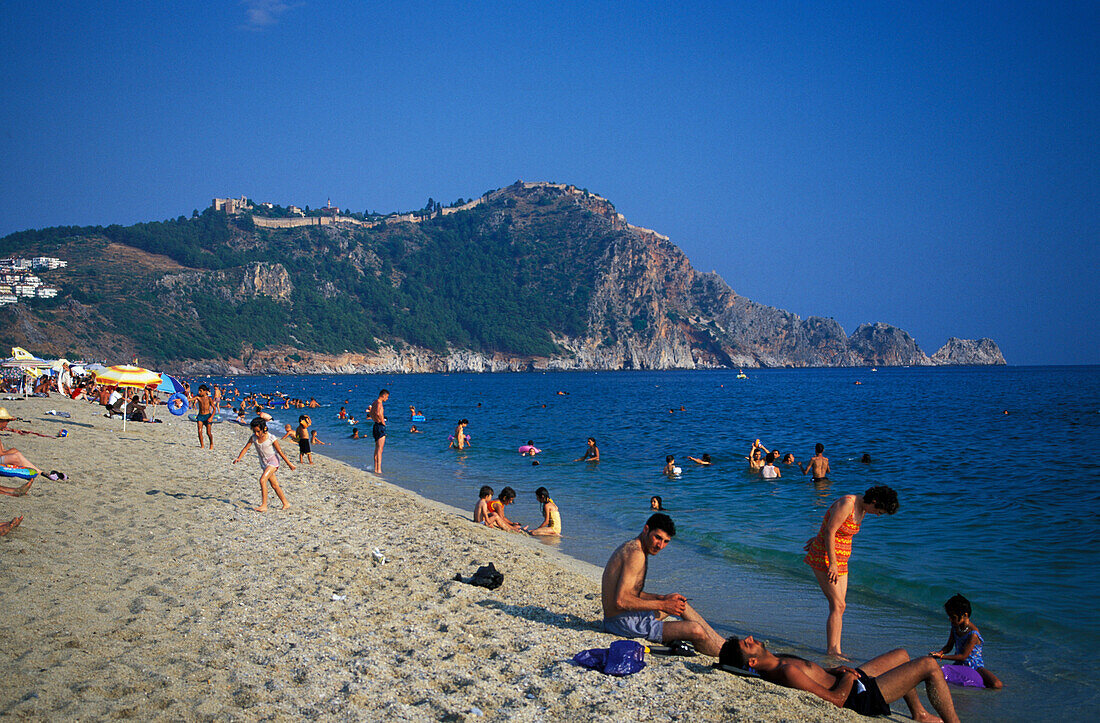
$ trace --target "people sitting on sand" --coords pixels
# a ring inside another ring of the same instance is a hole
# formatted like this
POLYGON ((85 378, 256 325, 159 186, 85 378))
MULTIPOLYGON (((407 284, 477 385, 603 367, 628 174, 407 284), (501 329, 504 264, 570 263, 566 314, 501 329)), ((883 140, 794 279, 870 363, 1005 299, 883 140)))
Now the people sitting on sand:
POLYGON ((542 523, 536 528, 529 532, 533 535, 544 536, 561 535, 561 523, 560 514, 557 506, 550 497, 548 490, 544 487, 539 487, 535 492, 536 499, 542 504, 544 519, 542 523))
POLYGON ((932 658, 969 667, 979 674, 985 687, 991 689, 1001 689, 1004 685, 997 676, 984 666, 983 649, 984 641, 977 627, 971 622, 970 617, 972 611, 970 602, 960 594, 956 594, 943 605, 951 625, 948 641, 941 649, 928 653, 932 658), (953 647, 955 652, 950 654, 953 647))
POLYGON ((479 491, 479 499, 473 514, 473 519, 475 523, 489 525, 489 517, 494 514, 490 509, 490 504, 492 500, 493 490, 489 485, 483 485, 479 491))
POLYGON ((731 637, 722 645, 719 660, 721 664, 756 672, 763 679, 782 686, 807 691, 826 701, 866 716, 889 715, 891 702, 904 698, 914 720, 929 722, 941 720, 924 709, 915 689, 922 680, 930 702, 946 723, 958 722, 950 691, 939 667, 932 658, 926 656, 911 660, 904 649, 895 649, 870 660, 855 669, 845 666, 827 669, 797 656, 773 653, 750 635, 744 638, 731 637))
POLYGON ((514 489, 509 486, 507 486, 501 490, 498 500, 493 500, 489 502, 489 509, 491 514, 488 520, 489 526, 512 532, 526 531, 527 527, 508 519, 504 512, 504 507, 514 503, 516 496, 514 489))
POLYGON ((663 513, 655 513, 649 518, 638 536, 627 541, 617 548, 605 565, 602 577, 603 630, 627 638, 644 638, 655 643, 664 644, 680 640, 691 641, 698 652, 717 657, 724 641, 688 603, 685 597, 678 593, 658 595, 643 590, 648 568, 648 558, 660 552, 676 534, 675 525, 669 516, 663 513), (669 616, 677 616, 681 620, 668 620, 669 616))
POLYGON ((765 458, 765 464, 761 469, 761 474, 764 479, 774 479, 782 477, 781 472, 775 465, 778 455, 776 451, 769 451, 765 458))
MULTIPOLYGON (((0 464, 7 466, 28 468, 40 473, 42 472, 38 467, 34 465, 17 449, 10 447, 6 449, 0 440, 0 464)), ((6 409, 0 408, 1 411, 6 413, 6 409)))
POLYGON ((700 459, 689 455, 688 459, 699 465, 710 466, 712 463, 709 453, 703 453, 700 459))
POLYGON ((590 437, 587 440, 587 448, 583 456, 573 461, 600 462, 600 452, 595 439, 596 438, 590 437))

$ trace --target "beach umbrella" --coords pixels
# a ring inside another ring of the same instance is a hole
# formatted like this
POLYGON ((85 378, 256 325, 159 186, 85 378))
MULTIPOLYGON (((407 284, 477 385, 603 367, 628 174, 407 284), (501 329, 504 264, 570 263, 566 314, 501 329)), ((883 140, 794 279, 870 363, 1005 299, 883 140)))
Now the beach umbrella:
MULTIPOLYGON (((142 388, 160 383, 161 379, 159 374, 144 368, 131 365, 117 365, 96 371, 96 383, 119 387, 142 388)), ((123 431, 125 431, 127 418, 124 404, 123 419, 123 431)))
POLYGON ((171 394, 179 393, 186 394, 186 389, 179 380, 161 371, 160 375, 161 379, 160 384, 156 387, 156 391, 165 392, 171 394))
POLYGON ((11 347, 12 356, 0 363, 0 367, 25 369, 30 368, 43 368, 50 367, 53 362, 36 357, 20 347, 11 347))

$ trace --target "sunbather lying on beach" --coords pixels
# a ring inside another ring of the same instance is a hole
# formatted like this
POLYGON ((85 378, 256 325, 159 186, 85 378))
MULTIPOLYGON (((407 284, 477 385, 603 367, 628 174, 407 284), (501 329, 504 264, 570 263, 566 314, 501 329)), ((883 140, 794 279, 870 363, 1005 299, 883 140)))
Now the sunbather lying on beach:
POLYGON ((41 473, 41 470, 34 465, 18 450, 14 448, 5 448, 0 440, 0 464, 9 466, 29 468, 41 473))
POLYGON ((650 517, 639 536, 622 544, 612 555, 604 569, 602 580, 603 627, 606 632, 630 638, 642 637, 654 643, 669 643, 680 640, 692 641, 698 651, 716 657, 724 641, 699 614, 687 603, 686 598, 678 593, 659 595, 643 591, 649 556, 655 555, 667 545, 675 534, 675 526, 668 514, 656 513, 650 517), (681 620, 669 621, 668 616, 678 616, 681 620))
POLYGON ((957 723, 958 719, 946 681, 937 663, 926 656, 911 661, 906 650, 899 648, 883 654, 854 669, 847 666, 841 666, 827 670, 816 664, 796 656, 773 654, 751 636, 740 639, 731 636, 723 645, 719 657, 720 663, 742 669, 752 669, 764 679, 782 686, 810 692, 824 700, 867 716, 889 715, 891 702, 903 697, 914 720, 926 722, 941 721, 923 707, 915 691, 916 685, 923 681, 931 704, 947 723, 957 723))

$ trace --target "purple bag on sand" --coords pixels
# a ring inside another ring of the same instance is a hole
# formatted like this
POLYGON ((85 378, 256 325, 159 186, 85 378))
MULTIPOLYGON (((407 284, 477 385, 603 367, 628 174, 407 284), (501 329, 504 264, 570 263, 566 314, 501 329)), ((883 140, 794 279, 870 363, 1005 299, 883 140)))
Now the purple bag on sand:
POLYGON ((583 667, 596 669, 608 675, 623 676, 635 673, 645 668, 644 654, 646 648, 635 640, 621 640, 612 643, 608 649, 592 649, 583 651, 575 656, 573 661, 583 667))
POLYGON ((980 674, 974 669, 964 665, 943 665, 942 668, 946 682, 950 684, 959 686, 984 688, 984 682, 980 674))

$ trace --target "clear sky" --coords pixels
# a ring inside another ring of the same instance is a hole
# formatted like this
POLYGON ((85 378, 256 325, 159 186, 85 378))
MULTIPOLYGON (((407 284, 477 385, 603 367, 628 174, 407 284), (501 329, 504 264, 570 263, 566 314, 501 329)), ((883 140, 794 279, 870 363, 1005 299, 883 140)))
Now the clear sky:
POLYGON ((219 195, 292 204, 395 212, 475 196, 519 179, 571 183, 608 197, 630 222, 669 235, 699 270, 716 270, 737 293, 800 314, 833 317, 850 333, 862 322, 884 321, 909 331, 930 355, 951 336, 996 339, 1011 364, 1100 363, 1100 3, 678 2, 349 2, 233 0, 226 2, 5 2, 0 47, 0 233, 55 225, 128 223, 189 215, 219 195))

